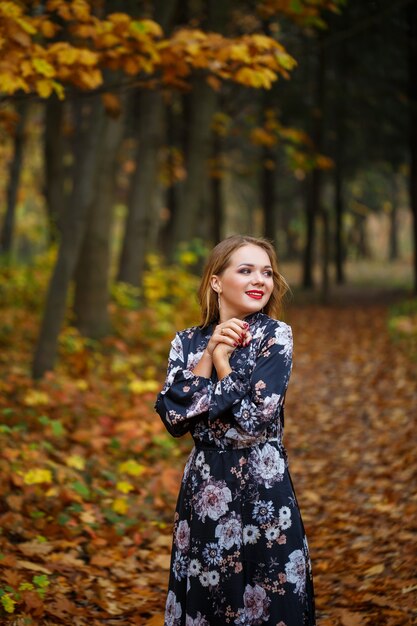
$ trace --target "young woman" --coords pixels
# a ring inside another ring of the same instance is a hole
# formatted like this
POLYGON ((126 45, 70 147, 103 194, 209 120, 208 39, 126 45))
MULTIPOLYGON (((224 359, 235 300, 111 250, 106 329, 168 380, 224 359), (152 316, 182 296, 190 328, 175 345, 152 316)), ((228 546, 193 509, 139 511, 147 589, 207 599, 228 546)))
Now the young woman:
POLYGON ((276 319, 287 284, 278 271, 275 251, 267 240, 233 235, 217 245, 208 259, 199 290, 203 324, 177 333, 171 345, 166 382, 156 401, 156 409, 169 432, 176 438, 190 431, 195 444, 186 465, 176 508, 170 577, 165 614, 165 626, 222 626, 227 624, 245 626, 311 626, 315 625, 313 583, 307 540, 288 469, 286 453, 282 443, 285 396, 292 367, 292 331, 289 325, 276 319))

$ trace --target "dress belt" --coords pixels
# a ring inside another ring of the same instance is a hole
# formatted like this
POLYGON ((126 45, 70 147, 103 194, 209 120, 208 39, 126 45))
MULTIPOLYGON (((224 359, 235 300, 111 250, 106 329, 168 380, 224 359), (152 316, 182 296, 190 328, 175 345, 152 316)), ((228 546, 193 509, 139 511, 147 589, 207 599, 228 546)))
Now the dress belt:
POLYGON ((230 440, 226 443, 229 444, 224 446, 220 445, 216 445, 215 443, 201 442, 194 440, 196 450, 216 450, 220 452, 233 450, 237 449, 241 449, 250 448, 263 444, 268 443, 278 443, 279 447, 283 448, 283 444, 279 441, 278 437, 272 437, 274 438, 255 439, 251 442, 241 442, 237 441, 233 444, 230 440))

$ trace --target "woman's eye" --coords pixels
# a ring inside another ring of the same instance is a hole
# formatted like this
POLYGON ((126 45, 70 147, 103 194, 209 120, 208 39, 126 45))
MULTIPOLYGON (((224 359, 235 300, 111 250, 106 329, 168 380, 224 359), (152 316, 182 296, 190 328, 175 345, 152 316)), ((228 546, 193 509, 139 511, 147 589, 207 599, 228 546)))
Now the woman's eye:
POLYGON ((265 272, 265 275, 268 277, 272 277, 273 274, 272 271, 269 270, 265 272))
POLYGON ((239 273, 246 274, 250 273, 250 272, 249 268, 242 268, 239 272, 239 273))

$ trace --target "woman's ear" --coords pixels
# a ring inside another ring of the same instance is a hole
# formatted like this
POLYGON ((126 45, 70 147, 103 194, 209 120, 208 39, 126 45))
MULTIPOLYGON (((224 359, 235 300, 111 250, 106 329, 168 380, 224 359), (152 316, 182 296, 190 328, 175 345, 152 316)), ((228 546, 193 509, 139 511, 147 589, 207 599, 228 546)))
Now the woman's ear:
POLYGON ((216 293, 220 294, 222 290, 221 288, 221 284, 218 277, 216 275, 212 275, 210 283, 212 288, 216 293))

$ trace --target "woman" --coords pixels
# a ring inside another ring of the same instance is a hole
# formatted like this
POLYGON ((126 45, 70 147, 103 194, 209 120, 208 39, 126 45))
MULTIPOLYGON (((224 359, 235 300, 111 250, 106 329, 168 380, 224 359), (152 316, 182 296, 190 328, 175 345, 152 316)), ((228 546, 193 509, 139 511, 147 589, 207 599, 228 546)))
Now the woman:
POLYGON ((170 578, 165 614, 165 626, 222 626, 227 624, 245 626, 311 626, 315 625, 313 584, 307 541, 287 466, 287 458, 282 442, 285 395, 292 367, 292 331, 289 325, 276 319, 287 284, 278 271, 275 252, 270 242, 252 237, 232 236, 217 244, 207 261, 199 292, 203 325, 178 332, 171 344, 166 382, 155 407, 169 432, 176 438, 190 431, 195 443, 186 465, 176 508, 170 578))

